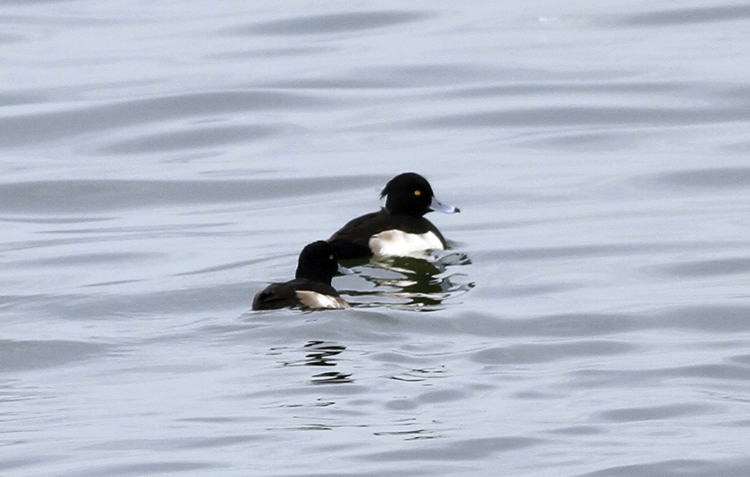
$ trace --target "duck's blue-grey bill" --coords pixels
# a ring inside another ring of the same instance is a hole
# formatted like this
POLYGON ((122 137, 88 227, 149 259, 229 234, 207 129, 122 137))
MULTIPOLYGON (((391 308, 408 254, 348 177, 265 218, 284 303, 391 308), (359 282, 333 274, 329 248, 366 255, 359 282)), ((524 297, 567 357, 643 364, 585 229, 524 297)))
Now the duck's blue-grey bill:
POLYGON ((430 207, 431 210, 445 213, 449 214, 456 213, 460 212, 460 209, 451 205, 447 204, 443 204, 434 197, 433 198, 430 207))

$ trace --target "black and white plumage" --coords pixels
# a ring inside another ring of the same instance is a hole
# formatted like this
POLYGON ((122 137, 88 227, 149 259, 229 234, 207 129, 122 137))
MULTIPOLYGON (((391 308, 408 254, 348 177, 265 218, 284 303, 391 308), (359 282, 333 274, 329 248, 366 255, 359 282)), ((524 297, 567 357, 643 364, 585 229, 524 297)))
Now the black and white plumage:
POLYGON ((335 247, 325 241, 318 241, 307 245, 300 254, 295 279, 282 283, 273 283, 257 294, 253 300, 252 309, 259 310, 277 309, 288 307, 297 307, 314 309, 321 308, 348 308, 348 304, 331 285, 332 278, 340 271, 346 271, 338 265, 335 247))
POLYGON ((447 213, 461 212, 458 208, 442 203, 436 199, 429 183, 424 177, 415 173, 403 173, 390 180, 381 193, 381 198, 386 197, 386 205, 380 211, 367 214, 351 220, 329 238, 329 242, 336 248, 338 259, 344 259, 374 256, 405 255, 421 250, 436 249, 445 249, 447 245, 445 239, 439 230, 428 220, 423 217, 427 212, 436 211, 447 213))

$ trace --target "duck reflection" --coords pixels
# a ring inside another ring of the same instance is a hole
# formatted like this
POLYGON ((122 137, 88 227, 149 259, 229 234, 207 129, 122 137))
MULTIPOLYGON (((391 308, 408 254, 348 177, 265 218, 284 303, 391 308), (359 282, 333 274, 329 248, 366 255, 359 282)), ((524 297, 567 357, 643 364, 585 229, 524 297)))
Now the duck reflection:
POLYGON ((472 264, 466 254, 448 253, 437 256, 433 255, 425 257, 420 256, 392 257, 372 261, 360 268, 359 276, 371 284, 373 288, 367 291, 357 290, 347 290, 342 293, 368 300, 379 299, 380 303, 370 303, 374 306, 382 304, 382 297, 395 299, 395 305, 412 308, 416 307, 426 310, 436 309, 446 299, 467 291, 475 285, 461 280, 466 276, 462 274, 448 274, 448 267, 472 264))
MULTIPOLYGON (((338 359, 336 357, 345 351, 347 347, 340 345, 316 340, 308 342, 304 346, 306 353, 306 358, 301 364, 309 366, 324 367, 336 367, 338 359)), ((336 371, 330 371, 312 375, 311 384, 341 384, 353 382, 351 373, 344 373, 336 371)))

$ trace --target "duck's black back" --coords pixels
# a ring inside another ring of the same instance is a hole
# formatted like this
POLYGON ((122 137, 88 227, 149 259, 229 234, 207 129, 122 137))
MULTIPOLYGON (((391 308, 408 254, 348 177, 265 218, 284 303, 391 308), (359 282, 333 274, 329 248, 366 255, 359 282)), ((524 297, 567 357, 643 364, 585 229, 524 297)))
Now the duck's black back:
POLYGON ((350 221, 330 237, 329 241, 335 249, 338 259, 346 259, 368 257, 373 254, 369 244, 370 237, 382 232, 395 229, 414 234, 423 234, 429 232, 433 232, 445 246, 445 239, 437 228, 428 220, 423 217, 418 217, 392 214, 386 208, 380 211, 364 215, 350 221))

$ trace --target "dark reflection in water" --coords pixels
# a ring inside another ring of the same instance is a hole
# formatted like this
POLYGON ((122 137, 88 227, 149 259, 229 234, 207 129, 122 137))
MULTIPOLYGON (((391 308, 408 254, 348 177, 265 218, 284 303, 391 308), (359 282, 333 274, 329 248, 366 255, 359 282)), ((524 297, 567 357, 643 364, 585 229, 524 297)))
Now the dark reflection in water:
POLYGON ((412 309, 417 308, 424 311, 431 311, 437 309, 445 299, 467 291, 475 286, 473 282, 460 282, 461 274, 447 274, 449 266, 471 264, 471 260, 464 254, 458 253, 450 253, 438 257, 434 256, 424 258, 410 257, 390 257, 380 260, 374 260, 359 269, 359 276, 373 287, 368 290, 339 290, 345 294, 368 300, 355 306, 381 306, 385 304, 393 304, 412 309), (383 298, 388 299, 387 303, 383 303, 383 298), (397 299, 395 303, 389 299, 397 299))
POLYGON ((351 374, 343 373, 334 371, 332 372, 327 372, 318 374, 313 376, 311 382, 313 384, 343 384, 352 383, 351 374))
MULTIPOLYGON (((306 343, 303 347, 306 353, 304 360, 293 362, 285 362, 284 366, 296 366, 333 367, 337 366, 338 356, 346 350, 346 346, 319 340, 313 340, 306 343)), ((344 384, 353 382, 351 373, 345 373, 334 370, 316 374, 311 377, 311 384, 344 384)))
POLYGON ((332 344, 322 341, 311 341, 304 345, 305 348, 310 350, 305 361, 305 365, 312 366, 335 366, 336 364, 333 358, 341 353, 347 348, 344 346, 332 344))
POLYGON ((419 368, 415 368, 404 372, 398 375, 389 376, 389 378, 397 381, 412 382, 423 382, 432 379, 446 376, 446 372, 443 365, 435 369, 419 368))

